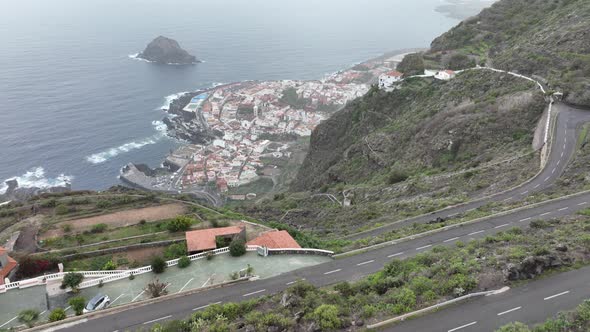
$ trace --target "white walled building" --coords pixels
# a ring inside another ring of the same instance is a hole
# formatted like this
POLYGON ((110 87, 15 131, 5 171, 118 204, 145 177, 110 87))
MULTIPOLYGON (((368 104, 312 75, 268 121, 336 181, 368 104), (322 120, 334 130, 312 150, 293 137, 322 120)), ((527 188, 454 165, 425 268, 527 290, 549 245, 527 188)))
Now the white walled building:
POLYGON ((379 76, 379 86, 381 89, 390 87, 395 83, 401 81, 403 74, 399 72, 394 70, 379 76))
POLYGON ((454 71, 450 70, 442 70, 444 71, 439 71, 435 76, 436 79, 445 80, 449 80, 455 77, 456 75, 456 73, 454 71))

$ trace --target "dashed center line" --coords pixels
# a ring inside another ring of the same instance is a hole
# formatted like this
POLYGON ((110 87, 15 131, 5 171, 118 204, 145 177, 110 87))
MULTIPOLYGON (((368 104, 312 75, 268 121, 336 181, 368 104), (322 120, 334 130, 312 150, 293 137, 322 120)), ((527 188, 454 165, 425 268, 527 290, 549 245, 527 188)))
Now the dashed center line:
POLYGON ((450 218, 453 217, 459 214, 457 213, 453 213, 455 214, 451 214, 446 217, 450 218))
POLYGON ((540 185, 541 184, 537 184, 534 188, 535 189, 539 187, 540 185))
POLYGON ((577 204, 579 206, 584 205, 589 203, 587 202, 584 202, 577 204))
POLYGON ((553 299, 553 298, 561 296, 569 293, 571 291, 565 291, 548 297, 545 297, 544 300, 546 300, 553 299))
POLYGON ((561 157, 561 159, 564 155, 564 152, 562 150, 561 157))
POLYGON ((386 256, 389 258, 398 256, 403 254, 405 252, 402 252, 393 254, 386 256))
POLYGON ((483 230, 474 232, 468 234, 469 236, 485 232, 485 230, 483 230))
POLYGON ((444 243, 453 241, 459 239, 459 237, 456 237, 448 239, 442 242, 444 242, 444 243))
POLYGON ((563 207, 565 208, 561 208, 557 211, 563 211, 569 209, 569 207, 563 207))
POLYGON ((263 290, 259 290, 254 292, 248 293, 243 295, 243 297, 247 297, 253 295, 266 291, 266 289, 261 289, 263 290))
POLYGON ((555 172, 556 168, 555 167, 552 171, 552 174, 555 172))
POLYGON ((143 325, 151 324, 152 323, 162 320, 167 319, 172 317, 172 315, 167 315, 169 316, 166 316, 152 320, 144 322, 143 325))
POLYGON ((505 227, 509 225, 510 225, 510 223, 506 223, 506 224, 499 225, 494 227, 495 229, 505 227))
POLYGON ((526 195, 529 191, 528 190, 523 192, 522 191, 521 195, 526 195))
POLYGON ((291 285, 297 283, 299 281, 303 281, 307 279, 304 278, 300 278, 302 279, 292 281, 285 284, 287 285, 291 285))
POLYGON ((341 271, 341 269, 337 269, 335 270, 329 271, 324 273, 324 275, 327 275, 341 271))
POLYGON ((416 248, 416 250, 421 250, 432 246, 431 243, 430 245, 426 245, 421 247, 416 248))
POLYGON ((558 167, 559 165, 561 161, 562 160, 558 160, 557 165, 558 167))
POLYGON ((549 214, 552 212, 545 212, 547 213, 540 214, 540 216, 544 216, 549 214))
POLYGON ((220 304, 221 302, 222 301, 217 301, 219 302, 212 303, 205 305, 192 309, 192 311, 195 311, 203 309, 208 307, 212 305, 220 304))
POLYGON ((370 261, 366 261, 361 263, 355 264, 358 266, 366 265, 367 264, 372 263, 376 260, 368 260, 370 261))
POLYGON ((531 219, 531 217, 526 217, 528 218, 524 218, 518 221, 521 222, 526 221, 531 219))
POLYGON ((474 325, 478 322, 476 321, 470 323, 451 329, 447 331, 450 332, 451 332, 459 330, 464 328, 467 327, 474 325))
POLYGON ((520 306, 518 307, 507 310, 503 312, 498 313, 497 316, 501 316, 505 314, 519 310, 523 307, 520 306))
POLYGON ((543 182, 547 182, 550 178, 550 176, 549 176, 543 180, 545 181, 543 182))

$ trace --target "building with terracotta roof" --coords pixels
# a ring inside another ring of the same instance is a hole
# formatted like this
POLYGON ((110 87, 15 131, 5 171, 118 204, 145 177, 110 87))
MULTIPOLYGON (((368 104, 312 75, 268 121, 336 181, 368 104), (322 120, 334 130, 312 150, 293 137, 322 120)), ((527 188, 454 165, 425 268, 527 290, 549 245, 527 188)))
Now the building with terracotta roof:
POLYGON ((192 254, 205 251, 216 249, 217 245, 216 238, 221 237, 228 239, 241 238, 245 240, 245 227, 233 226, 229 226, 231 227, 215 228, 191 231, 185 233, 188 252, 192 254))
POLYGON ((301 248, 301 247, 286 230, 281 231, 272 231, 265 233, 258 237, 248 242, 247 245, 256 245, 273 249, 286 249, 301 248))
POLYGON ((388 72, 379 76, 379 87, 382 89, 391 87, 394 83, 401 81, 402 77, 403 77, 403 73, 394 70, 389 72, 388 72))
POLYGON ((18 264, 14 259, 9 256, 6 249, 2 247, 0 247, 0 285, 4 285, 5 278, 9 278, 12 272, 14 271, 18 264))
POLYGON ((445 80, 449 80, 455 77, 456 75, 456 73, 452 70, 442 70, 444 71, 439 71, 435 76, 436 79, 445 80))

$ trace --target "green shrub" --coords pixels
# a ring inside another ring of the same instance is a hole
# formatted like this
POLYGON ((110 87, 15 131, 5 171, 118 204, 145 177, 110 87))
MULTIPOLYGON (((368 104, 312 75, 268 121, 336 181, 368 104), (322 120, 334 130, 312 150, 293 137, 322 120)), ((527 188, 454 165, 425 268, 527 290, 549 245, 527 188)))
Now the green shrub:
POLYGON ((117 269, 117 265, 111 260, 110 260, 106 262, 102 269, 103 270, 115 270, 117 269))
POLYGON ((244 255, 246 252, 246 245, 244 240, 240 239, 234 239, 230 244, 229 248, 230 252, 230 255, 234 257, 238 257, 244 255))
POLYGON ((29 328, 33 326, 35 321, 39 318, 39 313, 37 310, 29 309, 28 310, 24 310, 22 311, 18 314, 18 318, 19 322, 26 324, 29 328))
POLYGON ((63 231, 66 233, 67 233, 71 232, 72 228, 73 227, 69 224, 66 224, 62 226, 63 231))
POLYGON ((53 322, 63 320, 67 317, 64 309, 60 308, 56 308, 58 309, 55 309, 50 313, 48 318, 50 322, 53 322))
POLYGON ((334 305, 322 304, 313 311, 313 315, 315 320, 319 326, 323 331, 329 330, 333 330, 341 327, 341 321, 338 315, 338 308, 334 305))
POLYGON ((62 289, 71 288, 73 292, 77 292, 79 284, 83 281, 84 277, 83 274, 75 272, 70 272, 66 274, 65 274, 62 281, 60 288, 62 289))
POLYGON ((410 288, 418 295, 421 295, 433 289, 433 283, 430 279, 423 276, 419 276, 412 279, 410 284, 410 288))
POLYGON ((185 242, 178 242, 180 243, 175 243, 168 246, 164 251, 164 257, 169 260, 178 258, 182 256, 187 255, 187 250, 185 242))
POLYGON ((534 220, 530 223, 530 227, 533 228, 541 229, 546 228, 550 226, 550 224, 548 221, 544 220, 534 220))
POLYGON ((154 256, 151 262, 152 271, 157 274, 163 273, 165 270, 167 266, 166 262, 162 257, 158 256, 154 256))
POLYGON ((68 303, 74 311, 76 315, 82 315, 86 302, 86 301, 83 297, 79 296, 78 297, 74 297, 69 299, 68 303))
POLYGON ((94 234, 105 232, 109 225, 102 223, 99 224, 93 225, 90 231, 92 232, 90 233, 96 233, 94 234))
POLYGON ((181 268, 185 268, 189 266, 191 262, 191 260, 186 256, 181 256, 179 259, 178 263, 178 267, 181 268))
POLYGON ((191 218, 186 216, 177 216, 177 217, 167 223, 167 228, 169 232, 175 232, 186 231, 190 228, 194 221, 195 220, 191 218))
POLYGON ((510 323, 501 327, 500 329, 496 330, 496 332, 528 332, 532 331, 528 328, 528 326, 524 324, 519 322, 514 322, 516 323, 510 323))
POLYGON ((395 184, 407 180, 409 176, 407 173, 401 170, 397 169, 393 169, 389 174, 387 180, 388 184, 395 184))
POLYGON ((56 215, 64 215, 68 213, 69 212, 69 208, 64 204, 60 204, 55 207, 54 211, 56 215))

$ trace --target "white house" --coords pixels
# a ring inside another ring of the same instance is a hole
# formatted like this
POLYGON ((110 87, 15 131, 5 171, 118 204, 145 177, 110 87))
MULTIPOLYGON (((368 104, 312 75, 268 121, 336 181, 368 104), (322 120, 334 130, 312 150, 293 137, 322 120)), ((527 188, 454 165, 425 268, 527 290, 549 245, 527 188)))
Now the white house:
POLYGON ((402 80, 403 74, 399 72, 394 70, 386 73, 379 76, 379 86, 381 89, 390 87, 396 82, 398 82, 402 80))
POLYGON ((456 75, 456 73, 454 71, 450 70, 442 70, 444 71, 439 71, 435 76, 436 79, 445 80, 449 80, 455 77, 456 75))

